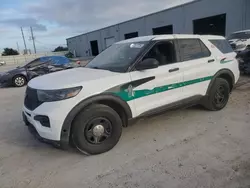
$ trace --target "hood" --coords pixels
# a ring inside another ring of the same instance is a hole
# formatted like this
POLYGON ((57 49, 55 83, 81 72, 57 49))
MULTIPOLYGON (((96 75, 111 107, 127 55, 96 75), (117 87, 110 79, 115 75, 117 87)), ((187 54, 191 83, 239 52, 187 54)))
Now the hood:
POLYGON ((25 68, 21 67, 19 68, 15 68, 8 71, 0 72, 0 76, 3 76, 7 74, 5 73, 9 73, 6 75, 12 75, 13 76, 20 73, 25 74, 25 68))
POLYGON ((5 72, 12 74, 13 73, 24 71, 26 69, 23 67, 17 67, 8 71, 5 72))
POLYGON ((49 74, 32 79, 28 84, 29 87, 37 89, 47 90, 60 89, 74 87, 81 86, 86 82, 101 79, 119 74, 121 73, 110 72, 112 71, 86 68, 79 67, 81 68, 77 68, 65 70, 49 74))

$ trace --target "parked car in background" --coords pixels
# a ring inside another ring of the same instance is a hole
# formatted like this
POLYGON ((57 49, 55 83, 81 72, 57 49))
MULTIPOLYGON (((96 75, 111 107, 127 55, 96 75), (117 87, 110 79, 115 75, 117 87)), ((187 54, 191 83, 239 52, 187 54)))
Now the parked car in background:
POLYGON ((0 85, 5 86, 9 86, 11 85, 17 87, 21 87, 27 84, 27 82, 35 77, 53 72, 71 68, 73 67, 70 64, 70 60, 67 58, 63 56, 47 56, 45 57, 41 57, 34 60, 23 66, 16 67, 16 68, 6 72, 2 73, 0 73, 0 85))
POLYGON ((238 53, 243 51, 247 49, 250 49, 250 30, 243 30, 245 31, 240 31, 232 33, 227 39, 234 50, 234 51, 238 53))
POLYGON ((239 68, 241 72, 241 73, 246 74, 250 74, 250 48, 246 49, 244 51, 240 52, 237 54, 237 58, 239 62, 239 68))

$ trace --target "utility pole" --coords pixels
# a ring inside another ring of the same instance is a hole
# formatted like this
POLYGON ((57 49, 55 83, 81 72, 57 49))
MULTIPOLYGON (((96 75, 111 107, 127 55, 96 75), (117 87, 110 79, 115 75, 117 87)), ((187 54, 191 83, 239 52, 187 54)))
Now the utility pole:
POLYGON ((17 45, 17 49, 20 54, 19 48, 19 45, 17 41, 16 43, 17 45))
POLYGON ((24 35, 23 32, 23 30, 21 26, 21 31, 24 44, 25 49, 25 53, 27 53, 27 48, 24 35))
POLYGON ((33 42, 34 52, 36 55, 36 51, 35 40, 33 33, 33 30, 31 26, 30 28, 31 32, 31 37, 33 42))

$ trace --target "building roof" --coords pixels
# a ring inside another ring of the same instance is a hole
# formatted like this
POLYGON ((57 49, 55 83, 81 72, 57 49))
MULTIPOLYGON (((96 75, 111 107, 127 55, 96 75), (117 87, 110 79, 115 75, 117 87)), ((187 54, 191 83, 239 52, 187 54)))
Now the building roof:
POLYGON ((160 11, 152 13, 145 15, 135 18, 122 22, 115 24, 102 28, 98 29, 85 33, 71 37, 67 38, 66 40, 74 38, 80 36, 84 35, 97 31, 107 28, 121 24, 135 20, 145 17, 153 15, 159 13, 169 10, 181 7, 182 6, 194 3, 201 1, 203 0, 176 0, 175 2, 169 5, 170 6, 160 11))

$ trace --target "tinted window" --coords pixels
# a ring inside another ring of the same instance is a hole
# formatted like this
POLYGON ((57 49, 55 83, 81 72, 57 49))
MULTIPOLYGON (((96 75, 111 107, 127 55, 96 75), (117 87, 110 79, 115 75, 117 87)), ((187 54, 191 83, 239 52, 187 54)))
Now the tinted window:
POLYGON ((211 43, 215 46, 223 53, 229 53, 233 52, 233 50, 231 46, 230 45, 227 40, 210 40, 211 43))
POLYGON ((182 61, 187 61, 202 58, 210 56, 211 53, 210 52, 204 44, 198 39, 180 39, 182 40, 178 40, 179 48, 180 48, 180 52, 182 59, 182 61))
POLYGON ((167 42, 162 42, 158 43, 154 46, 152 48, 145 56, 143 59, 152 58, 157 59, 159 61, 159 65, 164 65, 174 63, 176 62, 176 57, 175 46, 173 41, 165 41, 167 42))
POLYGON ((41 61, 40 62, 40 58, 38 59, 37 59, 31 62, 27 65, 29 69, 30 68, 31 68, 42 65, 43 64, 45 63, 41 61))

